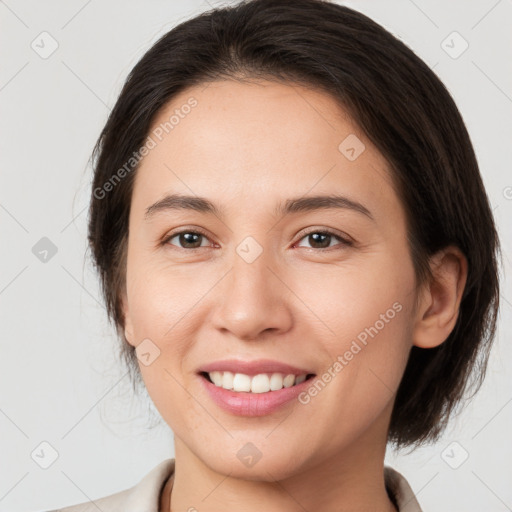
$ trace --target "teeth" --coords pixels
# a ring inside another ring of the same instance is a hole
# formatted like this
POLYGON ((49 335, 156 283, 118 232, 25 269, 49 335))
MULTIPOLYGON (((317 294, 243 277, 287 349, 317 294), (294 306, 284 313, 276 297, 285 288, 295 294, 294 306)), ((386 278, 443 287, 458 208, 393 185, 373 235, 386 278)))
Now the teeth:
POLYGON ((237 373, 234 375, 233 382, 233 390, 243 392, 247 392, 251 391, 251 378, 248 376, 244 374, 237 373))
POLYGON ((296 384, 298 384, 305 381, 306 379, 306 375, 301 375, 297 377, 296 376, 295 383, 296 384))
POLYGON ((214 372, 209 373, 210 378, 215 385, 219 387, 222 387, 223 385, 223 376, 222 372, 218 371, 214 371, 214 372))
POLYGON ((278 373, 275 373, 271 375, 270 380, 270 390, 274 391, 282 389, 283 385, 283 375, 278 373))
POLYGON ((212 382, 217 386, 222 388, 239 392, 264 393, 271 391, 276 391, 283 388, 287 388, 305 381, 307 375, 305 374, 298 376, 291 374, 274 373, 270 374, 259 374, 252 377, 241 373, 234 373, 227 371, 223 372, 219 371, 213 371, 208 374, 212 382))
POLYGON ((293 385, 295 382, 295 376, 293 375, 287 375, 283 380, 283 386, 287 388, 293 386, 293 385))
POLYGON ((225 389, 233 389, 233 385, 234 377, 233 373, 229 372, 224 372, 222 376, 222 387, 225 389))

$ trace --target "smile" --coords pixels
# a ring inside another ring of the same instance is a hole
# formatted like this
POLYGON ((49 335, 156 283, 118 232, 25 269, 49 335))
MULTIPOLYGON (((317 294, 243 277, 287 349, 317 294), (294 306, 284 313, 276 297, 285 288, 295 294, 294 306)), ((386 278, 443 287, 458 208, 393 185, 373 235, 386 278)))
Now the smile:
POLYGON ((262 373, 252 376, 242 373, 235 373, 228 371, 214 371, 210 372, 202 372, 202 375, 217 387, 236 392, 256 393, 267 393, 271 391, 278 391, 284 388, 290 388, 303 382, 314 375, 302 373, 304 374, 297 375, 280 373, 276 372, 272 373, 262 373))

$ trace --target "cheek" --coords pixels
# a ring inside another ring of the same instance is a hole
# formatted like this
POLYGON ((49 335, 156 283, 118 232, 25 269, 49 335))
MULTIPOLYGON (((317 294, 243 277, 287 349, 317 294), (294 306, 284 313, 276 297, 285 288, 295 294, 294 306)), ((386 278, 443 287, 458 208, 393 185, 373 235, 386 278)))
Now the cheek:
POLYGON ((371 415, 396 392, 403 374, 412 342, 411 316, 414 282, 414 269, 405 252, 399 255, 397 250, 394 254, 382 253, 379 258, 368 258, 369 265, 354 265, 350 268, 336 269, 327 276, 315 275, 314 286, 309 279, 308 286, 298 290, 298 295, 307 297, 307 303, 321 320, 316 333, 323 332, 323 338, 317 337, 320 348, 327 353, 328 364, 322 381, 333 382, 333 411, 340 410, 334 406, 340 400, 361 412, 367 407, 371 415))
POLYGON ((396 338, 407 324, 409 305, 413 298, 414 277, 413 268, 409 261, 384 253, 376 257, 369 257, 363 260, 334 267, 327 272, 319 271, 315 274, 311 273, 306 279, 289 276, 288 280, 293 279, 293 288, 300 300, 297 304, 297 308, 301 308, 306 316, 317 325, 318 333, 322 330, 325 334, 323 341, 326 346, 333 350, 344 346, 345 342, 359 336, 364 341, 366 329, 376 325, 380 337, 396 338))
POLYGON ((178 323, 188 315, 195 304, 207 290, 204 278, 196 271, 183 272, 180 268, 145 262, 138 263, 134 258, 129 264, 134 269, 128 279, 127 283, 129 310, 134 330, 139 340, 145 337, 160 339, 171 336, 170 329, 180 330, 183 326, 178 323))
POLYGON ((176 427, 182 420, 177 411, 193 410, 194 405, 193 399, 184 389, 184 371, 195 337, 194 332, 201 323, 197 318, 201 313, 201 300, 212 286, 208 283, 219 281, 215 276, 211 279, 203 273, 190 269, 184 270, 165 263, 154 263, 135 254, 128 262, 130 272, 127 273, 127 289, 130 318, 136 346, 148 338, 157 348, 149 348, 159 355, 147 366, 139 360, 139 367, 146 387, 150 396, 166 421, 176 427))
POLYGON ((182 365, 189 349, 188 318, 193 305, 197 301, 196 292, 186 285, 192 281, 174 272, 144 265, 136 266, 135 259, 131 262, 138 272, 132 272, 128 286, 129 307, 135 342, 139 344, 145 340, 151 340, 149 351, 152 356, 150 364, 144 364, 143 358, 139 360, 139 367, 144 383, 149 395, 165 421, 180 433, 185 422, 192 420, 189 416, 185 421, 183 411, 192 411, 196 405, 191 396, 184 388, 182 365))

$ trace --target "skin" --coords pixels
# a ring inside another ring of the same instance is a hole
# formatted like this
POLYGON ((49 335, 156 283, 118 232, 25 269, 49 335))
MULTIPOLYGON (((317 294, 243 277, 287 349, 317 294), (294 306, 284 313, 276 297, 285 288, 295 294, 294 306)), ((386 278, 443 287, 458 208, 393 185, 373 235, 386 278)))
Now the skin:
POLYGON ((405 213, 392 185, 387 162, 334 99, 322 92, 294 85, 262 81, 247 83, 224 80, 184 90, 162 109, 154 121, 155 128, 193 96, 199 103, 143 158, 135 179, 130 213, 125 292, 122 297, 126 340, 135 347, 148 337, 161 352, 149 366, 138 363, 150 396, 175 435, 176 471, 162 495, 161 510, 256 511, 395 511, 385 489, 383 469, 387 432, 394 400, 412 344, 429 349, 443 342, 454 328, 467 273, 467 261, 456 247, 448 248, 431 260, 436 279, 418 291, 406 237, 405 213), (200 365, 224 358, 252 359, 269 358, 311 370, 319 378, 366 327, 372 326, 396 301, 403 307, 307 405, 294 401, 270 415, 254 418, 238 416, 220 409, 206 393, 196 372, 200 365), (277 202, 290 198, 338 193, 364 204, 375 220, 350 209, 321 209, 278 216, 272 212, 277 202), (204 196, 224 210, 224 216, 185 210, 161 210, 145 221, 145 209, 169 193, 204 196), (250 264, 237 254, 236 247, 249 235, 261 245, 262 254, 250 264), (352 162, 337 147, 350 134, 355 134, 366 149, 352 162), (245 467, 236 454, 249 441, 263 454, 255 466, 245 467), (170 234, 202 228, 208 234, 189 246, 183 238, 170 234), (320 243, 306 233, 329 231, 354 242, 348 246, 334 236, 320 243), (413 308, 417 292, 420 304, 413 308))

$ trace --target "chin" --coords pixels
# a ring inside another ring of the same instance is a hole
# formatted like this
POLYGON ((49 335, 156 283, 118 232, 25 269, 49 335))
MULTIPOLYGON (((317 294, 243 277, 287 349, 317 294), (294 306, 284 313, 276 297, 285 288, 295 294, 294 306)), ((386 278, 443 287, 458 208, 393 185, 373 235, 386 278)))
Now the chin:
POLYGON ((272 443, 264 438, 269 435, 267 431, 258 436, 243 436, 243 439, 227 439, 224 444, 209 444, 216 447, 206 452, 201 448, 196 454, 202 463, 217 473, 245 480, 271 482, 288 478, 301 471, 304 461, 297 459, 297 448, 291 445, 287 446, 277 443, 272 443), (253 439, 252 443, 249 439, 253 439))

